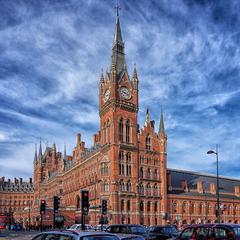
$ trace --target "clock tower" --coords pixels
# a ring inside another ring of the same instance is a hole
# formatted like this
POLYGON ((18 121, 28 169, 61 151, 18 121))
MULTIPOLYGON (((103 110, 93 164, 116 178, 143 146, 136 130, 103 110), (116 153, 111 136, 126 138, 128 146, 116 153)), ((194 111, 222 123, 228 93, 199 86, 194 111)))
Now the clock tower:
MULTIPOLYGON (((136 192, 138 170, 137 166, 138 162, 137 119, 138 107, 138 79, 136 65, 134 65, 133 75, 130 79, 127 68, 125 57, 124 44, 121 31, 119 16, 119 6, 117 8, 115 32, 112 47, 112 51, 110 71, 107 70, 105 74, 101 71, 99 90, 99 104, 100 126, 100 142, 102 151, 102 161, 108 161, 109 165, 109 178, 111 181, 109 189, 111 193, 108 198, 112 204, 111 207, 114 211, 113 216, 114 222, 121 222, 121 217, 119 217, 120 207, 120 202, 125 200, 118 194, 122 183, 129 184, 130 192, 136 192)), ((136 203, 133 199, 132 203, 134 208, 136 208, 136 203)))

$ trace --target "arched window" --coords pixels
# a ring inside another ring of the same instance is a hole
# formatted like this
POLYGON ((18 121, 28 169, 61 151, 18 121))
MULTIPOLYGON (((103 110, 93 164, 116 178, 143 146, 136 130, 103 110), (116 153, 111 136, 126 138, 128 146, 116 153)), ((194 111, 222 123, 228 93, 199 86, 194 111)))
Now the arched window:
POLYGON ((157 169, 154 169, 154 179, 157 179, 158 177, 158 173, 157 169))
POLYGON ((144 210, 144 204, 142 200, 140 203, 139 209, 142 213, 144 210))
POLYGON ((107 129, 106 131, 107 125, 104 121, 103 137, 104 141, 105 144, 106 142, 106 133, 107 129))
POLYGON ((80 209, 80 198, 77 194, 76 201, 76 208, 79 209, 80 209))
POLYGON ((146 137, 146 150, 150 150, 151 148, 150 136, 149 133, 146 137))
POLYGON ((157 200, 154 204, 154 212, 157 213, 158 209, 158 204, 157 200))
POLYGON ((126 143, 130 143, 130 122, 131 121, 127 120, 126 125, 126 143))
POLYGON ((147 193, 145 194, 150 195, 151 195, 151 186, 149 182, 146 187, 146 189, 147 193))
POLYGON ((154 185, 154 196, 158 196, 158 187, 156 182, 154 185))
POLYGON ((103 191, 105 192, 109 192, 109 185, 107 181, 105 181, 103 185, 103 191))
POLYGON ((126 174, 127 176, 131 176, 131 154, 129 151, 126 155, 126 174))
POLYGON ((141 178, 143 178, 143 167, 140 167, 139 176, 141 178))
POLYGON ((124 154, 121 150, 119 153, 119 175, 124 175, 124 154))
POLYGON ((194 203, 192 201, 190 204, 190 214, 194 214, 194 203))
POLYGON ((147 212, 150 212, 151 208, 151 202, 149 200, 147 203, 147 212))
POLYGON ((131 184, 130 179, 127 183, 126 188, 127 192, 131 192, 131 184))
POLYGON ((119 142, 122 143, 123 141, 123 121, 124 120, 120 119, 119 124, 119 142))
POLYGON ((127 211, 130 212, 131 210, 131 203, 129 199, 127 202, 127 211))
POLYGON ((121 211, 124 211, 124 200, 122 198, 121 203, 121 211))
POLYGON ((203 210, 203 204, 201 202, 199 205, 199 215, 201 215, 203 210))
POLYGON ((107 131, 106 135, 107 139, 106 142, 109 143, 110 141, 110 122, 108 119, 106 127, 107 131))
POLYGON ((123 180, 120 180, 119 184, 120 190, 120 192, 123 192, 124 190, 124 185, 123 180))
POLYGON ((147 172, 146 176, 149 180, 151 176, 151 171, 149 167, 147 170, 147 172))
POLYGON ((139 185, 139 194, 144 195, 144 187, 142 181, 139 185))
POLYGON ((108 175, 109 173, 108 163, 107 162, 103 162, 102 164, 101 162, 101 175, 108 175))

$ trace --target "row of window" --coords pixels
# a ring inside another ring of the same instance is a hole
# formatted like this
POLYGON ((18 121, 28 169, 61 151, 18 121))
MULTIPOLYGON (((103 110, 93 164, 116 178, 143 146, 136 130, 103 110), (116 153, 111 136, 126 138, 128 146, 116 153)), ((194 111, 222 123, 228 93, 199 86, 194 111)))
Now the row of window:
MULTIPOLYGON (((146 203, 146 211, 148 212, 152 211, 157 212, 158 210, 158 203, 156 200, 155 202, 147 201, 145 204, 144 201, 141 201, 139 205, 139 210, 140 212, 144 212, 144 206, 146 203)), ((121 211, 125 211, 130 212, 132 210, 131 207, 131 200, 126 200, 126 202, 123 198, 120 202, 120 209, 121 211)))
POLYGON ((119 122, 119 142, 121 143, 123 142, 130 143, 130 120, 127 120, 125 124, 123 123, 123 119, 121 118, 119 122), (125 140, 124 137, 124 129, 125 131, 125 140))
POLYGON ((141 155, 139 158, 141 166, 142 165, 145 164, 150 165, 154 164, 152 165, 157 166, 158 162, 158 160, 157 159, 153 159, 150 157, 146 157, 141 155))
MULTIPOLYGON (((0 200, 0 205, 22 205, 20 204, 25 205, 29 204, 29 200, 27 201, 16 201, 18 200, 13 201, 9 200, 11 201, 3 200, 5 201, 0 200)), ((32 201, 31 202, 32 204, 32 201)))
POLYGON ((154 196, 158 196, 159 192, 158 185, 155 183, 152 188, 150 183, 147 183, 146 188, 144 188, 144 186, 142 182, 141 182, 138 187, 138 193, 141 195, 154 196))
POLYGON ((154 178, 152 179, 157 180, 158 178, 158 170, 156 169, 154 169, 153 173, 151 173, 151 169, 149 168, 147 168, 146 172, 145 170, 145 175, 144 172, 143 167, 140 167, 139 173, 139 177, 141 178, 145 178, 144 177, 148 179, 154 178))
POLYGON ((119 175, 122 175, 131 176, 132 170, 131 161, 132 163, 131 157, 131 153, 129 152, 126 153, 126 161, 124 161, 124 153, 125 152, 121 151, 119 153, 119 175))

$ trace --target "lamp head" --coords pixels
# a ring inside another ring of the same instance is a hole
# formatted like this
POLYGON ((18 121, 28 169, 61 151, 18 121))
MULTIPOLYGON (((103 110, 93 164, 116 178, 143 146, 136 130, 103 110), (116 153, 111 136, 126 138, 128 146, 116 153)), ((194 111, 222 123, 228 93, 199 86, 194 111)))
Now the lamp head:
POLYGON ((216 152, 212 150, 210 150, 206 153, 209 154, 216 154, 216 152))

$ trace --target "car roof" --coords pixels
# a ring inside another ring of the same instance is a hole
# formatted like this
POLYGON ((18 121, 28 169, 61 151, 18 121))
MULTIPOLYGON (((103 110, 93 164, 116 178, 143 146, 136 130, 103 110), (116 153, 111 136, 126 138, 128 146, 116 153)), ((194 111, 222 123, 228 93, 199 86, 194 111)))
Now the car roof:
POLYGON ((113 224, 108 226, 138 226, 145 227, 139 224, 113 224))
POLYGON ((48 231, 40 233, 42 234, 71 234, 72 236, 76 236, 76 235, 80 236, 97 235, 104 235, 115 236, 115 235, 110 233, 98 231, 97 232, 95 231, 87 231, 71 230, 63 230, 61 231, 48 231))

